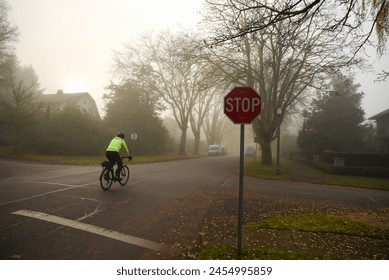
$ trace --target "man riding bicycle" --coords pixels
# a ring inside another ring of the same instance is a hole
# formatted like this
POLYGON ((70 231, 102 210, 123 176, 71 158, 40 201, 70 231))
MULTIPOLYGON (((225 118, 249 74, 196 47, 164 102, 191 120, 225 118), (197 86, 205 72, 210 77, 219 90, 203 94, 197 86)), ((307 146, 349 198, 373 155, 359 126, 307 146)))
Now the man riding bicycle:
POLYGON ((119 132, 117 136, 111 140, 111 141, 106 150, 106 156, 109 161, 113 164, 116 162, 118 166, 116 170, 116 179, 120 181, 120 173, 122 169, 123 165, 121 157, 119 153, 119 152, 123 147, 125 151, 130 160, 129 151, 125 141, 124 140, 125 136, 123 132, 119 132))

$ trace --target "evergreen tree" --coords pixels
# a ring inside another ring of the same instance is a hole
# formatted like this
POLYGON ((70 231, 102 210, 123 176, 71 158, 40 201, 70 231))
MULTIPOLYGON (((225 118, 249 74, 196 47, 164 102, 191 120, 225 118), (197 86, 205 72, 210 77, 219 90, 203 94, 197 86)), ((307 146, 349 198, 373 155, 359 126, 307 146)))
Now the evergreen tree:
POLYGON ((172 142, 165 127, 163 127, 162 122, 157 113, 158 103, 156 99, 150 94, 139 86, 134 82, 129 80, 120 85, 112 85, 109 87, 110 93, 104 96, 106 103, 105 109, 106 113, 105 120, 109 127, 116 129, 116 131, 121 131, 127 135, 127 140, 130 150, 135 144, 135 151, 130 151, 130 153, 143 154, 149 154, 162 153, 168 151, 172 146, 172 142), (138 139, 134 142, 129 144, 131 133, 137 133, 138 139))
POLYGON ((318 153, 327 150, 338 152, 358 152, 363 150, 365 134, 364 117, 364 112, 361 106, 363 92, 357 92, 359 85, 353 83, 353 78, 346 78, 344 79, 333 79, 331 83, 331 90, 318 99, 314 99, 309 109, 304 112, 304 123, 298 137, 298 143, 299 147, 306 151, 318 153))

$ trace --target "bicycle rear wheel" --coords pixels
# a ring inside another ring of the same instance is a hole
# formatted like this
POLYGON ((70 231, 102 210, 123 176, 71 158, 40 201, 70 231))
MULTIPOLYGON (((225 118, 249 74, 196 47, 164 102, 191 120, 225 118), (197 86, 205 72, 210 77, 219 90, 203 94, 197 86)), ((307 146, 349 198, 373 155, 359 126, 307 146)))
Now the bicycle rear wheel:
POLYGON ((100 184, 103 190, 106 191, 110 188, 113 182, 112 172, 111 169, 107 168, 104 168, 103 171, 102 170, 99 180, 100 178, 100 184))
POLYGON ((123 166, 122 170, 121 171, 121 176, 122 180, 118 182, 123 186, 128 182, 130 174, 129 168, 127 166, 123 166))

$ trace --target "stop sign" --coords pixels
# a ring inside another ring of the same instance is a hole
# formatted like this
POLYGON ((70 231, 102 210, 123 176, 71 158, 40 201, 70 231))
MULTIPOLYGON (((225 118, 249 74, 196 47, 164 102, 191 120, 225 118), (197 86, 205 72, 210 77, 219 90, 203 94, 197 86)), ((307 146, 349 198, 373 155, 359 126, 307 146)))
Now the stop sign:
POLYGON ((233 123, 238 124, 250 124, 261 112, 261 97, 250 87, 234 87, 224 98, 224 113, 233 123))

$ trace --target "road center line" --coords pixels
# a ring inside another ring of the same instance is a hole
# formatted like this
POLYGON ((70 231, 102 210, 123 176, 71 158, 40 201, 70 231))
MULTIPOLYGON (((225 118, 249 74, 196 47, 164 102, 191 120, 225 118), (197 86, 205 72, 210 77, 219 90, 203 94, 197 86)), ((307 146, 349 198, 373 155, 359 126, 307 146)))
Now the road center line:
POLYGON ((174 249, 162 244, 129 235, 115 231, 92 225, 87 224, 57 216, 51 215, 45 213, 28 210, 21 210, 10 213, 12 214, 24 216, 41 220, 65 226, 84 231, 102 236, 130 244, 149 249, 165 253, 177 253, 177 250, 174 249))

